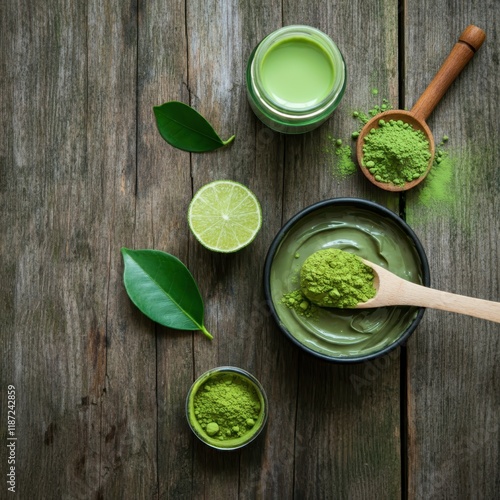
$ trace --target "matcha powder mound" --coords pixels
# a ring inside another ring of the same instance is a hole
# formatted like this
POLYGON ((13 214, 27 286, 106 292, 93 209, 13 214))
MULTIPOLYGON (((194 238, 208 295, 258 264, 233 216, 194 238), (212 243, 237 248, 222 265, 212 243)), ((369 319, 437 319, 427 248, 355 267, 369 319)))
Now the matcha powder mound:
POLYGON ((200 425, 207 435, 214 439, 222 441, 239 438, 243 436, 253 428, 259 417, 261 410, 261 405, 259 397, 255 389, 250 383, 236 375, 224 373, 209 379, 198 391, 194 397, 194 415, 200 425))
POLYGON ((315 252, 305 260, 300 273, 300 283, 303 294, 313 303, 324 307, 350 308, 375 296, 376 292, 374 285, 374 271, 354 254, 337 249, 330 248, 315 252))
POLYGON ((378 123, 379 128, 374 128, 365 136, 363 150, 363 163, 378 182, 389 183, 400 186, 419 178, 426 172, 431 155, 428 141, 423 133, 414 129, 411 125, 400 120, 391 120, 387 122, 381 119, 378 123))

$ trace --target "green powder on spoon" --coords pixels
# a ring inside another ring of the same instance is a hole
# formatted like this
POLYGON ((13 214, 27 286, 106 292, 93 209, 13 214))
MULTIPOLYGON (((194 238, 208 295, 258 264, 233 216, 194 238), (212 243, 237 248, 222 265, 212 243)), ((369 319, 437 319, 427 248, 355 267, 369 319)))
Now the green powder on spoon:
POLYGON ((374 177, 377 182, 390 183, 397 186, 402 186, 406 183, 420 178, 427 170, 431 156, 429 142, 423 133, 402 120, 391 120, 387 122, 381 118, 378 123, 379 127, 371 129, 364 139, 363 154, 363 164, 374 177))
POLYGON ((376 293, 374 285, 374 271, 357 256, 339 249, 330 248, 317 251, 311 255, 304 261, 300 273, 300 282, 302 293, 313 303, 323 307, 351 308, 374 297, 376 293))

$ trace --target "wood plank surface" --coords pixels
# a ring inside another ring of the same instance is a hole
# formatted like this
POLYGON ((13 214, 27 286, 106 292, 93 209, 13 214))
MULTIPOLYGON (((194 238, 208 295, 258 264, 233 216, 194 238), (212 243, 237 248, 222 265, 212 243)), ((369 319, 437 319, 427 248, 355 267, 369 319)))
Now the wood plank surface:
POLYGON ((348 366, 329 364, 301 352, 281 334, 266 305, 263 290, 263 260, 276 233, 291 216, 312 203, 332 197, 358 197, 376 201, 405 216, 420 237, 428 255, 434 287, 500 301, 499 241, 499 181, 495 174, 498 145, 498 8, 495 0, 483 4, 422 0, 412 3, 385 0, 319 1, 153 0, 146 2, 48 0, 42 3, 6 1, 0 9, 0 269, 0 402, 0 470, 4 479, 8 471, 7 390, 13 384, 16 398, 15 455, 16 494, 10 496, 4 481, 0 498, 204 498, 231 499, 495 498, 500 488, 499 325, 431 310, 405 347, 375 361, 348 366), (486 30, 487 41, 428 120, 437 139, 449 135, 445 148, 454 167, 448 197, 436 200, 420 189, 402 196, 375 189, 361 174, 338 176, 331 151, 331 137, 353 146, 350 135, 358 125, 352 111, 369 109, 386 98, 394 105, 411 106, 430 80, 464 27, 472 21, 486 30), (344 54, 349 74, 344 100, 328 122, 308 134, 287 137, 267 129, 253 114, 246 99, 245 68, 252 49, 267 33, 288 24, 310 24, 329 34, 344 54), (185 399, 191 383, 204 371, 219 365, 234 365, 252 372, 266 388, 270 409, 267 429, 251 446, 237 452, 217 452, 203 445, 191 432, 185 419, 185 399), (193 273, 205 302, 207 328, 215 336, 211 342, 198 332, 182 332, 153 324, 132 304, 123 287, 122 247, 159 249, 177 255, 193 273), (220 255, 204 249, 189 232, 185 215, 194 192, 209 181, 226 178, 241 182, 253 190, 262 204, 264 224, 254 243, 234 255, 220 255), (158 134, 152 108, 170 99, 188 103, 208 118, 224 139, 236 133, 235 143, 209 154, 191 154, 171 148, 158 134))
MULTIPOLYGON (((99 478, 99 440, 100 412, 98 407, 99 381, 103 375, 101 342, 103 338, 106 301, 106 281, 98 281, 97 276, 108 274, 98 239, 101 231, 100 191, 95 189, 96 178, 89 169, 87 141, 87 19, 84 5, 57 1, 28 5, 19 10, 12 4, 2 7, 2 129, 7 137, 2 140, 2 344, 8 359, 2 359, 2 466, 2 478, 7 472, 4 392, 8 383, 16 387, 15 463, 17 497, 52 497, 58 492, 78 496, 87 491, 86 478, 99 478)), ((7 484, 2 481, 2 497, 8 497, 7 484)))
MULTIPOLYGON (((499 82, 498 2, 423 2, 418 6, 409 4, 405 22, 405 105, 411 107, 430 81, 467 25, 476 24, 486 32, 486 41, 449 90, 428 121, 437 141, 447 134, 449 140, 443 148, 449 153, 452 165, 452 177, 447 187, 449 198, 444 201, 436 197, 426 204, 422 203, 422 190, 410 193, 407 198, 407 217, 424 244, 430 263, 432 287, 500 302, 499 237, 500 182, 494 174, 500 149, 498 141, 499 82)), ((459 315, 428 310, 423 323, 408 344, 408 390, 409 498, 497 498, 500 490, 500 325, 459 315)))
MULTIPOLYGON (((139 4, 138 23, 138 124, 137 180, 135 237, 131 244, 135 248, 156 248, 174 254, 188 265, 188 234, 185 227, 185 215, 192 192, 189 155, 168 146, 159 135, 154 121, 153 108, 168 100, 189 101, 188 81, 187 77, 188 41, 185 31, 186 19, 185 2, 148 2, 139 4)), ((156 430, 156 441, 152 450, 147 440, 140 443, 157 461, 156 498, 181 498, 192 489, 192 455, 190 430, 185 427, 184 408, 185 395, 193 378, 192 333, 165 329, 156 324, 153 331, 156 335, 156 352, 151 359, 156 378, 153 382, 157 408, 155 412, 146 412, 144 425, 156 430)), ((142 391, 150 392, 151 388, 144 384, 142 391)))
MULTIPOLYGON (((298 371, 297 408, 295 432, 294 495, 299 498, 369 498, 374 490, 383 493, 385 498, 399 498, 401 494, 399 379, 399 359, 397 351, 381 371, 372 362, 355 366, 336 366, 319 361, 303 353, 299 354, 298 371)), ((339 179, 333 178, 324 154, 330 135, 350 144, 350 132, 357 127, 352 115, 354 109, 369 110, 379 98, 372 95, 371 90, 376 88, 390 98, 397 98, 398 59, 397 48, 397 2, 353 2, 337 3, 288 1, 286 5, 283 24, 308 24, 319 28, 331 36, 345 56, 348 82, 345 97, 331 119, 321 128, 302 136, 285 137, 284 194, 283 207, 284 221, 306 206, 321 200, 341 196, 352 196, 373 199, 397 210, 398 197, 373 190, 366 180, 357 175, 339 179), (359 58, 359 50, 366 52, 366 42, 358 37, 360 25, 367 28, 363 31, 370 44, 369 53, 359 58), (374 19, 383 19, 384 29, 375 28, 374 19)))
POLYGON ((107 260, 107 279, 105 347, 105 378, 102 390, 100 424, 100 466, 98 498, 120 498, 129 490, 140 498, 152 498, 157 492, 157 457, 156 330, 155 325, 138 312, 123 292, 121 247, 143 247, 154 245, 152 196, 161 196, 163 184, 158 184, 153 174, 160 175, 161 168, 154 169, 146 168, 139 157, 144 137, 139 105, 137 101, 138 90, 138 11, 136 2, 97 2, 89 4, 89 28, 94 28, 88 33, 89 85, 89 130, 93 137, 89 141, 89 154, 95 154, 95 167, 101 169, 102 188, 105 196, 103 210, 109 217, 104 238, 107 260), (147 186, 155 181, 158 189, 150 197, 147 186), (103 135, 107 139, 103 147, 95 148, 103 135))

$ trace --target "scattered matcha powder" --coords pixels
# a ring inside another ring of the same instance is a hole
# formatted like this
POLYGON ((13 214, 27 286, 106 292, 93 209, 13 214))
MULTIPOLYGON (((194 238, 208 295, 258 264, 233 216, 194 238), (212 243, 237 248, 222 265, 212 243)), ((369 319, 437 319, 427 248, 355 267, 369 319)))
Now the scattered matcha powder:
POLYGON ((237 375, 228 373, 221 373, 211 378, 201 386, 194 397, 194 413, 195 417, 208 436, 221 441, 242 437, 252 429, 259 417, 261 409, 260 399, 254 387, 248 382, 237 375))
POLYGON ((432 208, 435 213, 443 212, 448 213, 450 208, 455 200, 454 192, 452 188, 452 184, 454 173, 454 160, 447 151, 443 149, 443 144, 448 141, 448 137, 444 136, 441 143, 436 148, 434 161, 432 167, 424 183, 422 183, 418 194, 418 199, 421 204, 429 208, 432 208))
POLYGON ((304 295, 300 289, 298 289, 283 295, 281 302, 290 309, 295 311, 299 315, 308 318, 313 318, 317 312, 317 307, 308 300, 304 295))
MULTIPOLYGON (((330 155, 332 163, 332 173, 335 177, 343 179, 356 173, 358 168, 356 163, 353 159, 353 149, 350 145, 346 144, 339 138, 328 135, 328 143, 324 150, 324 152, 330 155)), ((392 108, 387 99, 383 99, 381 104, 373 107, 366 113, 359 111, 353 111, 353 117, 357 119, 359 123, 359 128, 352 133, 352 139, 356 139, 363 125, 367 122, 374 116, 392 108)))
POLYGON ((359 124, 358 128, 351 134, 352 139, 357 139, 360 133, 363 126, 372 118, 383 112, 393 109, 392 105, 391 105, 387 99, 383 99, 382 104, 373 106, 367 113, 358 110, 353 112, 352 116, 358 120, 359 124))
POLYGON ((318 251, 309 256, 302 265, 300 276, 301 292, 313 303, 323 307, 350 308, 375 296, 376 292, 373 284, 374 278, 374 271, 362 261, 358 256, 339 249, 330 248, 318 251))
POLYGON ((324 150, 332 156, 332 173, 340 178, 344 178, 355 173, 357 170, 357 166, 352 157, 352 148, 348 145, 343 145, 342 139, 337 139, 331 136, 328 136, 329 145, 324 150))
POLYGON ((363 163, 378 182, 389 183, 400 186, 419 178, 426 172, 431 156, 429 149, 429 142, 423 133, 402 120, 391 120, 387 122, 381 118, 378 123, 379 127, 371 129, 364 139, 363 154, 363 163))

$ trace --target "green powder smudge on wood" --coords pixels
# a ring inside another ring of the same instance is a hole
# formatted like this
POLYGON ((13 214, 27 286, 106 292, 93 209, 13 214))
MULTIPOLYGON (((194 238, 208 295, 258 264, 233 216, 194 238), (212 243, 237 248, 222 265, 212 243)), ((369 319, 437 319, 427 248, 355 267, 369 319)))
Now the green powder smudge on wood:
POLYGON ((452 184, 454 176, 454 160, 446 150, 442 149, 442 144, 436 148, 433 165, 426 178, 419 189, 418 196, 418 201, 424 206, 440 212, 449 212, 455 201, 455 197, 452 184))
POLYGON ((331 136, 328 136, 329 143, 325 149, 326 153, 330 154, 332 162, 332 174, 336 177, 344 178, 354 174, 357 170, 357 166, 353 159, 353 153, 351 147, 348 145, 344 145, 341 139, 335 138, 331 136))
POLYGON ((433 227, 436 234, 447 234, 467 240, 492 236, 480 232, 483 223, 481 213, 488 210, 496 210, 492 204, 500 194, 500 184, 494 167, 497 158, 495 148, 482 137, 468 140, 461 138, 458 145, 446 143, 441 143, 437 149, 443 151, 440 162, 433 165, 428 177, 418 186, 407 193, 407 204, 406 215, 408 223, 418 232, 423 230, 428 232, 429 226, 433 227))

